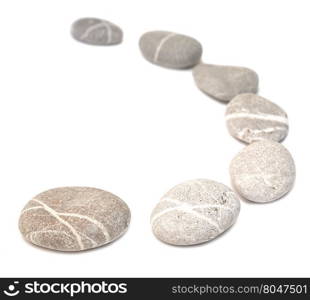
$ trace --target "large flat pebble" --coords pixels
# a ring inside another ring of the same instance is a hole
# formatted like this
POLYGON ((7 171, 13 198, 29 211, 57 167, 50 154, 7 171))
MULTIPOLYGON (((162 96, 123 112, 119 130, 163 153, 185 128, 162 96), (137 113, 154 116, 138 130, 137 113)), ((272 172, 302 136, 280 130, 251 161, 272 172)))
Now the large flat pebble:
POLYGON ((22 234, 26 240, 38 246, 60 251, 80 251, 98 247, 111 242, 119 237, 127 230, 130 220, 130 211, 127 205, 118 197, 108 192, 99 189, 84 187, 63 187, 49 190, 38 195, 28 202, 22 211, 19 221, 19 227, 22 234))

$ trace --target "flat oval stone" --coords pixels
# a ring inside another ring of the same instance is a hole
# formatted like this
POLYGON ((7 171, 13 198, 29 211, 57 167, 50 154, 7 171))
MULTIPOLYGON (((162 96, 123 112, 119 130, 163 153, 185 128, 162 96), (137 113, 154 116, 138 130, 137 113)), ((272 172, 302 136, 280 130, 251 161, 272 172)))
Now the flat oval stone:
POLYGON ((22 211, 19 221, 19 229, 26 240, 38 246, 55 250, 64 251, 80 251, 98 247, 111 242, 119 237, 127 230, 130 220, 130 211, 127 205, 118 197, 108 192, 99 189, 86 187, 64 187, 49 190, 38 195, 28 202, 22 211))
POLYGON ((202 55, 202 47, 200 43, 196 40, 190 37, 180 34, 170 32, 162 31, 152 31, 144 34, 140 39, 139 45, 142 53, 145 58, 152 63, 168 68, 181 69, 191 68, 192 67, 199 63, 202 55))
POLYGON ((95 18, 83 18, 74 22, 71 29, 71 33, 74 38, 79 41, 87 44, 96 45, 112 45, 121 43, 123 38, 123 34, 121 29, 116 25, 108 21, 95 18))
POLYGON ((232 161, 230 167, 230 172, 232 183, 238 193, 245 198, 254 202, 270 202, 279 199, 292 189, 295 179, 295 166, 294 161, 290 153, 282 144, 269 140, 263 140, 261 141, 255 142, 245 147, 232 161))
POLYGON ((230 66, 225 66, 206 64, 198 64, 193 70, 193 76, 197 86, 201 91, 214 98, 221 101, 228 102, 238 95, 244 93, 257 93, 258 89, 258 76, 253 70, 246 68, 242 67, 230 66))
POLYGON ((289 127, 288 126, 288 117, 284 110, 277 105, 264 98, 254 94, 241 94, 237 96, 228 104, 226 112, 226 121, 228 130, 232 136, 244 142, 249 143, 263 139, 267 139, 279 142, 283 140, 287 136, 289 127))
POLYGON ((239 197, 228 187, 220 183, 204 179, 198 179, 182 183, 174 187, 164 195, 153 211, 151 217, 151 222, 154 235, 163 242, 174 245, 193 245, 203 243, 215 238, 234 224, 239 214, 240 208, 240 204, 239 197))

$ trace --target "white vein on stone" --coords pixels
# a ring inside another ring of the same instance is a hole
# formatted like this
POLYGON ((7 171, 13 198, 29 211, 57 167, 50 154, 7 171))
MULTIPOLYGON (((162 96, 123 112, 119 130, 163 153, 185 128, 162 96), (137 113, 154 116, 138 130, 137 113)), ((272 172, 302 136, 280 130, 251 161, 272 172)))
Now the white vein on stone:
POLYGON ((244 128, 240 131, 240 134, 244 134, 248 131, 250 131, 250 132, 255 134, 260 133, 269 133, 279 130, 277 131, 282 131, 287 130, 287 127, 281 126, 277 126, 273 127, 270 127, 262 129, 258 129, 244 128))
POLYGON ((20 213, 23 214, 28 211, 39 209, 45 209, 41 206, 36 206, 32 207, 25 209, 20 213))
POLYGON ((162 38, 157 47, 155 51, 154 58, 155 59, 153 59, 155 63, 158 61, 159 55, 162 48, 165 43, 170 39, 176 35, 178 34, 175 33, 171 33, 166 36, 162 38))
POLYGON ((157 220, 162 216, 172 211, 179 211, 187 213, 195 216, 207 222, 213 226, 219 231, 217 232, 222 232, 222 230, 219 226, 218 224, 217 224, 209 218, 197 212, 185 205, 184 206, 180 206, 176 207, 168 208, 156 214, 152 217, 151 224, 152 225, 154 224, 156 220, 157 220))
POLYGON ((276 175, 272 174, 266 174, 262 171, 261 171, 253 174, 247 174, 242 176, 242 178, 245 178, 250 179, 254 178, 259 181, 263 181, 265 185, 271 187, 271 188, 275 188, 275 185, 270 181, 273 180, 276 175))
MULTIPOLYGON (((206 188, 199 180, 194 180, 194 182, 198 184, 202 189, 207 196, 208 197, 212 199, 216 204, 217 201, 217 200, 206 188)), ((233 192, 231 191, 226 191, 226 192, 222 194, 226 194, 228 198, 228 196, 232 196, 234 201, 232 201, 234 204, 235 200, 235 197, 233 192)), ((222 208, 225 209, 230 210, 234 217, 235 213, 232 208, 227 207, 219 205, 221 209, 222 208)), ((215 207, 217 205, 215 204, 214 204, 215 207)), ((235 208, 235 204, 233 207, 235 208)))
MULTIPOLYGON (((278 131, 287 131, 288 129, 287 127, 281 126, 276 126, 274 127, 270 127, 262 129, 258 129, 244 128, 239 132, 238 131, 237 136, 240 138, 244 138, 247 133, 248 133, 251 135, 257 135, 263 133, 270 133, 278 131)), ((263 139, 263 137, 255 136, 253 137, 249 136, 248 138, 251 142, 255 140, 259 140, 263 139)))
MULTIPOLYGON (((27 238, 31 240, 30 241, 36 244, 35 239, 36 241, 36 236, 39 234, 49 233, 58 234, 62 234, 67 236, 71 238, 73 237, 67 233, 67 232, 59 230, 47 230, 41 229, 43 230, 39 230, 31 232, 27 234, 27 238)), ((93 247, 95 247, 99 244, 96 241, 89 237, 85 234, 81 232, 77 232, 86 239, 90 241, 93 247)), ((39 207, 42 208, 44 207, 39 207)))
POLYGON ((174 199, 165 197, 161 199, 161 201, 174 203, 174 204, 178 205, 187 206, 192 209, 202 209, 207 208, 214 209, 212 208, 219 209, 223 209, 228 210, 232 213, 234 213, 232 209, 232 208, 224 206, 225 205, 213 204, 209 204, 191 205, 190 204, 174 199))
MULTIPOLYGON (((95 224, 96 226, 100 228, 105 237, 107 242, 111 240, 110 234, 109 233, 104 225, 95 219, 91 218, 87 216, 75 213, 60 213, 55 211, 56 214, 60 216, 74 217, 82 219, 85 219, 91 223, 95 224)), ((31 207, 22 211, 22 214, 27 211, 37 209, 44 209, 44 207, 42 206, 34 206, 36 207, 31 207)), ((85 237, 90 238, 85 235, 85 237)))
MULTIPOLYGON (((212 208, 210 205, 195 205, 195 206, 187 204, 177 200, 169 198, 164 198, 160 201, 167 201, 167 200, 179 205, 169 208, 165 209, 162 211, 156 214, 152 217, 151 224, 154 224, 155 221, 163 215, 172 211, 180 211, 194 215, 198 218, 202 219, 210 224, 215 227, 218 231, 218 232, 222 232, 222 230, 217 223, 216 223, 206 216, 194 210, 195 209, 208 208, 212 208)), ((213 208, 218 208, 220 207, 218 206, 217 206, 213 208)))
POLYGON ((67 227, 72 233, 75 237, 78 244, 80 248, 80 250, 84 250, 84 246, 82 242, 81 237, 72 225, 68 222, 64 220, 59 216, 57 212, 41 201, 36 199, 32 199, 32 201, 36 202, 42 205, 45 210, 54 217, 61 223, 67 227))
POLYGON ((194 183, 199 185, 203 192, 210 198, 215 202, 217 201, 214 196, 207 191, 205 186, 201 183, 201 181, 197 179, 198 180, 193 180, 194 183))
POLYGON ((72 236, 68 234, 68 233, 64 231, 54 230, 37 230, 39 231, 34 231, 27 234, 27 237, 30 238, 31 241, 33 241, 33 238, 38 234, 46 233, 50 233, 63 234, 71 238, 72 238, 72 236))
POLYGON ((84 215, 82 215, 75 213, 56 213, 61 216, 73 217, 87 220, 88 221, 91 223, 95 224, 96 226, 100 228, 104 235, 107 241, 110 241, 111 238, 110 235, 104 225, 95 219, 89 217, 84 215))
POLYGON ((80 39, 83 40, 87 39, 90 33, 95 30, 100 28, 103 27, 107 30, 107 43, 109 43, 111 42, 112 34, 110 25, 106 21, 102 21, 102 22, 91 26, 87 28, 83 35, 81 35, 80 39))
POLYGON ((288 125, 288 118, 283 116, 279 116, 270 114, 259 114, 251 113, 242 112, 238 113, 231 113, 226 115, 225 117, 227 121, 233 119, 237 119, 244 118, 261 120, 278 122, 283 124, 288 125))
POLYGON ((202 215, 202 214, 197 212, 192 209, 191 209, 187 212, 189 212, 194 215, 198 218, 199 218, 206 221, 207 222, 216 228, 219 233, 221 233, 223 231, 219 225, 220 224, 218 224, 206 216, 202 215))
POLYGON ((78 233, 86 239, 90 241, 92 245, 92 247, 95 247, 99 244, 97 242, 85 234, 79 231, 78 233))

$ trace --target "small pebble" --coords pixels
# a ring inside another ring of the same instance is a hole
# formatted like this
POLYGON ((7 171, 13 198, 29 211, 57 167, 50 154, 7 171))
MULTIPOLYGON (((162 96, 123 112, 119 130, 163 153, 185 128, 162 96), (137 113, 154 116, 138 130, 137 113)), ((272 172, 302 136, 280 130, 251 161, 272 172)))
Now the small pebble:
POLYGON ((239 214, 240 208, 240 203, 238 195, 223 184, 204 179, 198 179, 182 183, 174 187, 163 196, 161 200, 153 210, 151 218, 152 229, 155 236, 163 242, 174 245, 193 245, 203 243, 215 238, 234 224, 239 214))
POLYGON ((108 21, 95 18, 82 18, 73 23, 71 31, 73 37, 77 40, 84 43, 94 45, 112 45, 121 43, 123 38, 123 34, 121 29, 116 25, 108 21))
POLYGON ((270 202, 279 199, 292 189, 295 179, 295 166, 293 158, 287 149, 280 143, 269 140, 260 140, 262 141, 255 142, 245 147, 232 161, 230 167, 230 172, 232 183, 238 193, 245 198, 254 202, 270 202))
POLYGON ((38 246, 50 249, 62 251, 80 251, 98 247, 111 242, 119 237, 127 230, 130 220, 130 211, 127 205, 118 197, 108 192, 99 189, 84 187, 64 187, 49 190, 38 195, 28 202, 22 211, 19 221, 19 227, 22 234, 26 240, 38 246))
POLYGON ((289 127, 288 126, 288 121, 287 114, 279 106, 264 98, 254 94, 240 94, 233 99, 227 106, 226 115, 227 128, 232 136, 244 142, 249 143, 263 139, 267 139, 279 142, 283 140, 287 136, 289 127))
POLYGON ((193 70, 193 74, 196 84, 200 90, 212 97, 216 99, 221 101, 228 102, 238 95, 242 93, 257 93, 258 89, 258 75, 253 71, 247 68, 242 67, 228 66, 224 66, 205 64, 198 64, 193 70))
POLYGON ((145 58, 152 63, 159 65, 163 67, 178 69, 183 69, 190 68, 194 66, 199 63, 202 55, 202 47, 200 43, 196 40, 190 37, 183 35, 175 33, 163 31, 154 31, 145 33, 140 39, 139 45, 142 53, 145 58))

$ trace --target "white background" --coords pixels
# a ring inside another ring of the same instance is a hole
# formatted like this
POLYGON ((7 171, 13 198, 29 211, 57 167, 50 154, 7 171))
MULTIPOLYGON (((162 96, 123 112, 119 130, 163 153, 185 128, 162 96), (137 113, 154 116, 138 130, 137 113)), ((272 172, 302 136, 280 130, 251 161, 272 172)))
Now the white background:
POLYGON ((142 1, 66 0, 10 0, 0 2, 0 138, 1 142, 0 171, 0 276, 188 276, 310 276, 309 243, 310 208, 309 189, 309 110, 310 106, 309 85, 310 80, 309 1, 197 0, 193 1, 171 0, 142 1), (284 198, 271 204, 261 205, 243 202, 239 218, 234 227, 221 237, 209 243, 192 247, 174 247, 161 243, 153 236, 149 223, 150 213, 163 194, 176 184, 188 179, 208 178, 230 185, 228 166, 235 154, 245 146, 229 136, 224 119, 225 105, 209 98, 196 88, 190 71, 175 71, 154 66, 143 59, 138 48, 138 39, 144 32, 157 29, 168 30, 195 36, 204 46, 203 60, 208 63, 246 66, 255 70, 260 75, 260 94, 282 106, 288 113, 290 121, 290 133, 284 144, 291 152, 297 164, 297 180, 293 191, 284 198), (23 240, 17 226, 20 210, 34 195, 51 188, 77 185, 101 188, 116 194, 128 203, 132 212, 132 220, 129 230, 122 238, 110 245, 96 250, 74 254, 59 253, 34 247, 23 240), (116 23, 124 30, 124 44, 111 47, 93 47, 76 42, 70 35, 70 23, 83 16, 101 17, 116 23))

